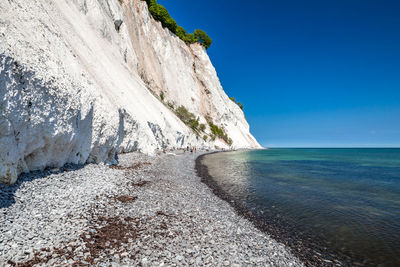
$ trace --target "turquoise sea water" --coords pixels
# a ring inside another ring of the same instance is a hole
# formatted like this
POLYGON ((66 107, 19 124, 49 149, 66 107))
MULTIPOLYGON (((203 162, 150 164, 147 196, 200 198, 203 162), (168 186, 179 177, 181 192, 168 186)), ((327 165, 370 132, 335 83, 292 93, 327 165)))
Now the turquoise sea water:
POLYGON ((337 251, 366 264, 385 266, 400 266, 400 149, 268 149, 270 150, 244 151, 211 154, 205 157, 203 162, 208 168, 210 174, 224 191, 258 216, 265 219, 278 218, 294 233, 301 233, 302 238, 314 239, 319 241, 330 250, 337 251))

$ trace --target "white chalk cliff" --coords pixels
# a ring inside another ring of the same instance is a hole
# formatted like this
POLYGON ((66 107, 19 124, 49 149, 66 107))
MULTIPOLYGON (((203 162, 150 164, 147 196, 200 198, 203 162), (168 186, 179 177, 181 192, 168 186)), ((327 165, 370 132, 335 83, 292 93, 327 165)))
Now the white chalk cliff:
MULTIPOLYGON (((232 148, 259 148, 260 146, 251 134, 242 110, 228 98, 220 84, 217 74, 204 48, 198 44, 187 45, 151 17, 144 0, 0 0, 0 181, 4 183, 14 183, 20 173, 50 167, 59 167, 67 163, 80 164, 94 162, 114 163, 116 153, 138 151, 151 154, 161 148, 185 147, 189 145, 207 148, 230 147, 220 139, 205 141, 184 124, 165 103, 170 102, 176 107, 183 106, 200 118, 200 123, 205 123, 207 115, 218 125, 223 127, 233 142, 232 148), (162 91, 165 97, 164 104, 158 97, 162 91)), ((205 135, 211 130, 207 127, 205 135)))

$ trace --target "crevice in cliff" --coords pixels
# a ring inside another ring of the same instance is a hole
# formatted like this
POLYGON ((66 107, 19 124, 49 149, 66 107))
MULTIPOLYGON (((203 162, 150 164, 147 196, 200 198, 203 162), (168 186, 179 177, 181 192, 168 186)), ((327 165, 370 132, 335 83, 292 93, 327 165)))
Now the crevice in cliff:
POLYGON ((207 95, 211 95, 211 91, 208 88, 206 84, 203 80, 202 74, 198 73, 197 67, 197 63, 201 61, 200 60, 198 56, 194 53, 193 49, 189 46, 189 50, 191 54, 193 57, 193 62, 192 66, 193 72, 194 73, 197 80, 200 84, 206 94, 207 95))

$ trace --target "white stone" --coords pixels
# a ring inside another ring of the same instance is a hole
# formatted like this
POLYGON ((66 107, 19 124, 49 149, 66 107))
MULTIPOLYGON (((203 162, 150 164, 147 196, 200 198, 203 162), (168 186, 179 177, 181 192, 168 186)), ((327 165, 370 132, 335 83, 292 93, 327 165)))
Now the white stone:
POLYGON ((240 108, 228 99, 221 86, 215 70, 204 48, 197 44, 188 46, 150 17, 145 1, 125 1, 109 0, 14 0, 0 1, 0 182, 14 183, 20 173, 50 167, 60 167, 67 163, 115 163, 115 153, 135 151, 152 154, 158 149, 194 145, 200 148, 229 147, 223 141, 205 142, 199 138, 185 125, 156 96, 164 91, 165 101, 173 102, 176 107, 183 105, 200 118, 200 123, 207 123, 205 118, 208 114, 216 124, 223 126, 233 141, 233 148, 260 148, 259 144, 249 132, 249 127, 240 108), (119 31, 115 30, 114 22, 120 18, 123 22, 119 31))

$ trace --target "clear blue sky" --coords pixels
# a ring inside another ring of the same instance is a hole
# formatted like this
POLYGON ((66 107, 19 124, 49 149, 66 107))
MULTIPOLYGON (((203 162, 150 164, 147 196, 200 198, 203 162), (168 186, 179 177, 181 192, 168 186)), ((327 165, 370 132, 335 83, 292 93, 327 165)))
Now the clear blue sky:
POLYGON ((157 0, 166 7, 174 19, 189 32, 197 28, 205 30, 213 40, 213 44, 208 53, 217 71, 222 84, 227 94, 234 97, 245 105, 245 113, 251 127, 251 131, 261 144, 268 147, 320 146, 400 146, 400 1, 336 0, 294 1, 278 0, 273 1, 261 0, 252 1, 220 0, 186 1, 181 0, 157 0))

